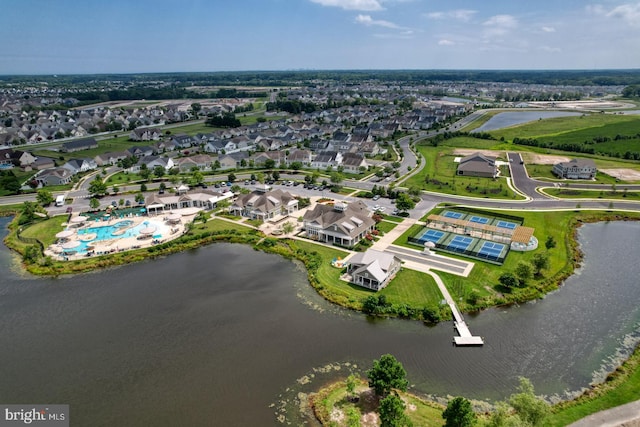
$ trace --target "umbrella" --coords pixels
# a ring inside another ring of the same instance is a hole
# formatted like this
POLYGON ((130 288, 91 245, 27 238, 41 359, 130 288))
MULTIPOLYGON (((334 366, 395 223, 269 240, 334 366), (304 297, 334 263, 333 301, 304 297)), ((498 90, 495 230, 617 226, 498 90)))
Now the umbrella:
POLYGON ((426 246, 424 247, 430 248, 434 248, 436 246, 435 243, 431 241, 427 241, 424 245, 426 246))
POLYGON ((62 239, 67 238, 73 235, 74 233, 74 231, 70 230, 64 230, 60 232, 59 232, 54 236, 57 238, 58 238, 62 239))
POLYGON ((143 234, 151 234, 155 232, 156 231, 156 227, 154 226, 149 226, 140 230, 140 233, 143 234))
POLYGON ((75 223, 79 223, 84 222, 87 220, 87 217, 83 216, 77 216, 73 218, 72 217, 71 222, 75 223))
POLYGON ((62 243, 62 248, 65 249, 72 249, 77 247, 81 245, 82 244, 78 241, 70 241, 63 244, 62 243))
POLYGON ((167 217, 167 219, 170 221, 179 221, 181 219, 181 215, 179 214, 172 214, 167 217))

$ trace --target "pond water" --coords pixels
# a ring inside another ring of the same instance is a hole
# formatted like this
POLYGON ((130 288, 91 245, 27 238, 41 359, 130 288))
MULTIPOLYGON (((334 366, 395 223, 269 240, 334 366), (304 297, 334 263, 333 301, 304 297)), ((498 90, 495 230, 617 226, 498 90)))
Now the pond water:
POLYGON ((473 130, 472 133, 477 132, 482 132, 500 129, 541 119, 546 119, 558 117, 578 116, 583 113, 579 113, 556 111, 517 111, 515 112, 506 112, 498 113, 481 126, 473 130))
MULTIPOLYGON (((405 365, 414 392, 444 396, 461 394, 476 399, 501 399, 515 391, 518 375, 530 378, 539 393, 561 396, 588 386, 597 372, 609 370, 630 352, 637 340, 640 317, 640 290, 637 285, 640 266, 629 247, 636 247, 640 223, 614 222, 584 225, 578 233, 585 253, 585 264, 562 288, 539 301, 517 307, 490 310, 466 318, 473 334, 485 337, 484 347, 459 349, 451 345, 454 330, 450 321, 431 328, 414 321, 369 318, 324 302, 308 284, 304 270, 296 263, 240 245, 217 244, 155 260, 89 274, 60 278, 35 278, 19 274, 13 266, 14 257, 2 246, 0 260, 4 273, 0 279, 0 351, 0 401, 6 403, 69 403, 73 425, 111 426, 186 425, 222 425, 226 426, 277 425, 276 415, 281 414, 295 426, 306 422, 297 415, 295 398, 353 370, 362 373, 382 354, 392 353, 405 365)), ((0 219, 2 229, 8 220, 0 219)))

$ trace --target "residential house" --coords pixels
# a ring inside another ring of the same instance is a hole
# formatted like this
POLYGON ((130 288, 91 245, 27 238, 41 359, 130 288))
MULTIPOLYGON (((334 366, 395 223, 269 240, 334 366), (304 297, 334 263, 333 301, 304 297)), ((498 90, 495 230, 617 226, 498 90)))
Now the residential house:
POLYGON ((65 185, 70 183, 73 177, 73 173, 68 169, 61 167, 43 170, 35 177, 37 183, 42 186, 53 185, 65 185))
POLYGON ((356 202, 347 204, 343 202, 338 202, 333 205, 321 204, 316 204, 313 210, 307 211, 303 217, 304 227, 306 236, 323 242, 332 243, 348 247, 352 247, 365 237, 369 233, 375 228, 375 222, 371 217, 371 212, 363 202, 358 201, 356 202))
POLYGON ((334 151, 324 151, 317 154, 313 159, 311 165, 314 168, 324 169, 331 168, 339 166, 342 162, 342 154, 338 152, 334 151))
POLYGON ((129 155, 135 157, 140 158, 150 156, 157 154, 156 149, 152 146, 134 146, 130 147, 126 150, 129 155))
POLYGON ((349 263, 347 271, 351 276, 351 283, 373 290, 378 291, 386 286, 394 277, 401 267, 401 260, 392 254, 373 249, 369 249, 364 252, 357 253, 349 259, 349 263))
POLYGON ((570 179, 594 179, 596 175, 597 171, 596 165, 592 159, 587 159, 581 158, 579 159, 573 159, 568 162, 561 162, 554 165, 552 170, 555 175, 561 178, 570 179))
POLYGON ((239 151, 234 153, 228 154, 224 154, 218 157, 218 161, 220 164, 220 169, 222 170, 233 169, 241 167, 243 159, 248 166, 249 162, 249 154, 245 151, 239 151))
POLYGON ((311 151, 307 150, 297 149, 293 149, 290 153, 286 158, 287 166, 291 166, 291 164, 295 162, 299 162, 303 167, 307 167, 311 165, 312 155, 311 151))
POLYGON ((265 165, 268 160, 272 160, 275 162, 275 166, 278 167, 282 165, 286 165, 286 161, 287 161, 285 152, 281 151, 270 151, 266 152, 262 152, 256 153, 251 156, 255 167, 261 167, 265 165))
POLYGON ((283 216, 289 215, 298 210, 298 201, 294 196, 287 192, 279 189, 271 191, 269 186, 264 186, 251 193, 239 196, 229 209, 232 214, 259 220, 266 221, 282 215, 283 216))
POLYGON ((174 167, 174 163, 172 159, 168 157, 163 157, 155 155, 151 156, 147 156, 143 157, 139 160, 137 164, 133 165, 129 170, 134 173, 140 171, 140 169, 143 164, 146 165, 147 169, 152 170, 158 166, 163 167, 167 171, 174 167))
POLYGON ((210 156, 203 154, 188 157, 178 158, 174 161, 176 167, 183 173, 192 171, 194 168, 201 171, 208 170, 211 168, 212 160, 210 156))
POLYGON ((209 140, 204 146, 204 151, 212 153, 231 153, 237 149, 237 145, 233 141, 229 140, 209 140))
POLYGON ((25 171, 32 170, 43 170, 53 168, 55 168, 55 161, 53 158, 45 157, 37 157, 35 161, 29 165, 25 166, 24 169, 25 171))
POLYGON ((366 169, 368 165, 364 156, 360 154, 356 153, 345 153, 342 157, 342 161, 341 165, 345 172, 354 173, 360 173, 360 168, 364 168, 366 169))
POLYGON ((461 159, 457 169, 457 174, 463 176, 494 178, 498 175, 498 168, 496 164, 496 157, 486 156, 480 153, 474 153, 461 159))
POLYGON ((68 152, 66 153, 84 150, 93 149, 99 147, 97 142, 93 137, 84 139, 66 142, 62 144, 61 149, 62 152, 68 152))
POLYGON ((161 129, 153 128, 136 128, 130 132, 129 139, 135 141, 148 141, 152 140, 156 141, 160 139, 162 135, 161 129))
POLYGON ((71 159, 66 162, 62 167, 67 169, 71 171, 73 175, 80 173, 96 169, 97 165, 94 159, 86 158, 80 159, 71 159))
POLYGON ((123 160, 128 157, 130 157, 129 153, 125 151, 118 152, 109 152, 97 155, 94 159, 97 165, 99 166, 112 165, 116 164, 119 160, 123 160))
POLYGON ((191 136, 184 134, 176 134, 178 135, 174 135, 170 142, 172 142, 180 149, 188 148, 194 145, 198 145, 198 143, 197 139, 191 136))

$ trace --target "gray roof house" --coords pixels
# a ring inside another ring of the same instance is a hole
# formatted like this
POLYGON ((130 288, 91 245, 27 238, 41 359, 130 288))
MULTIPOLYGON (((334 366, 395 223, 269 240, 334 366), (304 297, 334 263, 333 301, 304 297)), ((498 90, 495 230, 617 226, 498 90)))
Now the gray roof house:
POLYGON ((112 165, 116 163, 120 160, 130 157, 129 153, 125 151, 121 151, 119 152, 109 152, 97 155, 94 159, 97 165, 100 166, 108 165, 112 165))
POLYGON ((66 142, 62 144, 61 149, 62 152, 72 152, 91 149, 99 147, 97 142, 93 137, 84 139, 66 142))
POLYGON ((352 247, 374 229, 375 222, 370 216, 371 212, 363 202, 357 201, 358 202, 348 204, 341 202, 337 202, 333 206, 324 204, 317 204, 313 210, 307 211, 303 217, 305 233, 307 237, 324 242, 337 244, 348 247, 352 247))
POLYGON ((204 170, 208 170, 211 168, 212 160, 209 155, 200 154, 188 157, 180 158, 176 158, 174 163, 178 168, 181 172, 189 172, 195 168, 202 171, 204 170))
POLYGON ((289 215, 298 210, 298 201, 294 196, 287 192, 280 189, 269 191, 269 187, 266 186, 261 188, 257 188, 254 192, 239 196, 229 209, 230 212, 244 217, 266 221, 280 215, 289 215))
POLYGON ((498 168, 496 164, 496 157, 486 156, 480 153, 474 153, 461 159, 457 169, 457 174, 463 176, 495 178, 498 174, 498 168))
POLYGON ((349 259, 348 273, 351 275, 351 283, 370 289, 377 291, 383 288, 390 282, 401 267, 401 260, 392 254, 373 249, 369 249, 365 252, 357 253, 349 259))
POLYGON ((352 173, 360 173, 360 167, 367 168, 367 163, 364 156, 360 154, 356 153, 344 153, 342 160, 342 164, 344 171, 352 173))
POLYGON ((137 128, 132 130, 129 135, 129 139, 135 141, 141 141, 158 140, 162 137, 162 132, 156 128, 137 128))
POLYGON ((53 185, 64 185, 70 183, 73 177, 73 173, 68 169, 61 167, 56 168, 44 170, 35 177, 36 181, 42 186, 53 185))
POLYGON ((81 159, 71 159, 66 162, 62 167, 70 170, 74 175, 83 172, 96 169, 97 167, 95 160, 87 158, 81 159))
POLYGON ((597 171, 596 165, 592 159, 573 159, 568 162, 561 162, 554 165, 552 170, 555 175, 561 178, 570 179, 594 179, 596 175, 597 171))

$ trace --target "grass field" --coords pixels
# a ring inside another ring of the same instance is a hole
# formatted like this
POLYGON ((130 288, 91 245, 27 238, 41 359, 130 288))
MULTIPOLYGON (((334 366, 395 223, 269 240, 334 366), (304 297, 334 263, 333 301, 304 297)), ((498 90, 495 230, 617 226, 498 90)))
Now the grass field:
POLYGON ((498 130, 488 132, 498 139, 503 138, 507 141, 511 141, 515 138, 522 138, 535 139, 548 144, 549 148, 554 148, 554 145, 571 143, 578 144, 584 144, 593 149, 596 154, 600 154, 616 156, 623 156, 627 151, 640 153, 640 117, 632 115, 588 114, 582 116, 554 118, 529 123, 498 130), (615 140, 618 135, 631 138, 615 140), (594 138, 600 138, 603 142, 594 142, 594 138))
POLYGON ((547 188, 542 191, 551 196, 562 198, 567 198, 571 199, 575 198, 606 199, 612 199, 624 201, 636 201, 640 200, 640 191, 626 191, 622 189, 614 191, 610 190, 606 191, 592 190, 552 188, 547 188))
MULTIPOLYGON (((405 181, 407 187, 416 186, 424 190, 452 194, 474 197, 486 197, 506 199, 519 199, 520 197, 509 189, 504 178, 491 179, 487 178, 461 177, 456 174, 458 164, 453 160, 461 155, 454 155, 455 148, 461 148, 485 150, 496 150, 495 155, 505 160, 504 150, 507 145, 501 142, 468 137, 457 137, 439 143, 437 147, 429 145, 418 145, 417 149, 424 159, 425 165, 423 169, 405 181)), ((508 176, 508 168, 504 166, 500 168, 502 176, 508 176)))
POLYGON ((376 226, 376 228, 380 231, 384 233, 386 233, 390 231, 395 228, 398 224, 397 222, 381 221, 376 226))

